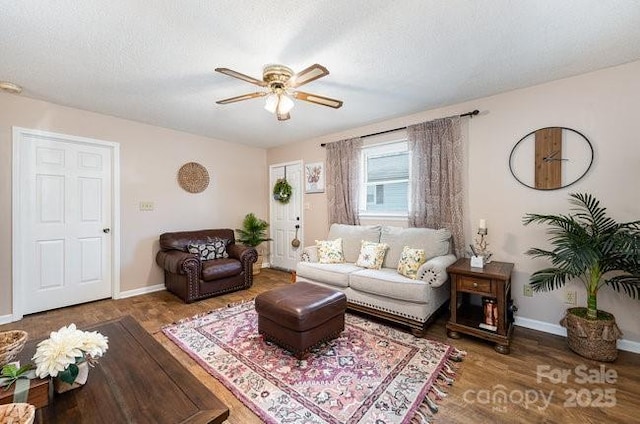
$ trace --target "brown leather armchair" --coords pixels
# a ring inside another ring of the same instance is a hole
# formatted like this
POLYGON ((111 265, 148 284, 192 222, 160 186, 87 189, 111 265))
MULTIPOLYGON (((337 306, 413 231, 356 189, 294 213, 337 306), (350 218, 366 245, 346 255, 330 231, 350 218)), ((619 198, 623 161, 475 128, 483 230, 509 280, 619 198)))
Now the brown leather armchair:
POLYGON ((160 250, 156 256, 156 262, 165 272, 165 285, 167 289, 188 303, 201 299, 251 287, 253 282, 252 265, 257 259, 257 253, 255 248, 236 244, 233 229, 209 229, 196 231, 163 233, 160 237, 160 250), (229 240, 226 249, 229 258, 223 258, 201 261, 198 254, 189 253, 188 248, 189 244, 204 244, 216 238, 229 240))

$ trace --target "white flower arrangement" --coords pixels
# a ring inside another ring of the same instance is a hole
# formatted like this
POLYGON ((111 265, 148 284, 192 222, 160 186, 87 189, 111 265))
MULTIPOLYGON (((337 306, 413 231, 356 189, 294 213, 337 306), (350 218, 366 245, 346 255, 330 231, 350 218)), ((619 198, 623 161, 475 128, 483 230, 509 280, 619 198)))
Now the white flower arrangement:
POLYGON ((57 377, 68 383, 73 383, 78 374, 78 364, 85 361, 90 365, 94 366, 96 359, 102 357, 108 348, 108 338, 97 332, 89 332, 78 330, 74 323, 50 333, 50 337, 40 342, 37 346, 36 352, 32 359, 36 362, 36 374, 40 379, 48 376, 57 377))

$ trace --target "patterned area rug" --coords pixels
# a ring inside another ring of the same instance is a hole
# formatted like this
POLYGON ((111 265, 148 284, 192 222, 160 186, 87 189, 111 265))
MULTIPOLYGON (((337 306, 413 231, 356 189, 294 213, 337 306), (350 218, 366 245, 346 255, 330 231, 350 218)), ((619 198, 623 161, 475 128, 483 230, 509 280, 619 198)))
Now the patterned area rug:
POLYGON ((321 345, 302 360, 298 360, 288 352, 273 344, 264 341, 257 331, 257 317, 253 302, 246 302, 189 319, 164 327, 163 332, 210 373, 220 381, 262 419, 268 423, 429 423, 437 409, 437 401, 445 396, 444 388, 454 382, 456 363, 462 360, 464 353, 448 345, 426 339, 417 338, 410 334, 350 314, 346 314, 346 329, 339 338, 321 345))

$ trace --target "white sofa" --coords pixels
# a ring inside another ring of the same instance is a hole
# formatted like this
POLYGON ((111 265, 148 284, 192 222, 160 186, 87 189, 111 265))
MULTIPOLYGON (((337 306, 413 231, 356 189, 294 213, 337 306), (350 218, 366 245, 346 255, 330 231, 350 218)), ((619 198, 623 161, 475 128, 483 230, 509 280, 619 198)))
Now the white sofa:
POLYGON ((305 281, 342 291, 346 294, 349 308, 409 326, 414 334, 422 336, 434 313, 445 306, 450 296, 449 279, 445 269, 456 261, 456 256, 450 253, 451 232, 446 229, 406 228, 387 226, 360 226, 332 224, 327 240, 342 238, 345 263, 326 264, 318 262, 316 246, 305 247, 296 269, 296 281, 305 281), (388 244, 389 248, 386 253, 382 267, 378 270, 363 268, 355 265, 360 252, 361 240, 388 244), (425 250, 427 260, 418 270, 417 279, 408 278, 398 273, 397 269, 404 246, 425 250))

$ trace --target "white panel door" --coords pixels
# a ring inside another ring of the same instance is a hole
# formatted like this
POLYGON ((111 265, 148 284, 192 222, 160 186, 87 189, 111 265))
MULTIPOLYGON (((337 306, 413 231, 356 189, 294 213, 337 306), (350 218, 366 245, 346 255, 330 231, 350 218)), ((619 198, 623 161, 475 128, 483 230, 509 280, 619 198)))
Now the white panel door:
POLYGON ((21 178, 20 205, 22 225, 20 248, 21 260, 20 284, 24 314, 32 313, 112 297, 110 216, 111 212, 112 174, 111 151, 108 147, 62 140, 54 137, 24 134, 21 140, 20 174, 21 178))
POLYGON ((292 187, 292 195, 290 200, 287 204, 283 204, 273 199, 270 191, 271 200, 270 227, 270 236, 273 240, 271 245, 270 267, 288 270, 295 270, 303 246, 302 242, 302 164, 298 162, 293 164, 274 165, 270 166, 270 185, 272 189, 278 178, 286 177, 287 181, 292 187), (300 247, 293 247, 291 243, 296 235, 296 226, 299 226, 297 238, 301 241, 300 247))

